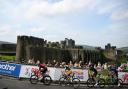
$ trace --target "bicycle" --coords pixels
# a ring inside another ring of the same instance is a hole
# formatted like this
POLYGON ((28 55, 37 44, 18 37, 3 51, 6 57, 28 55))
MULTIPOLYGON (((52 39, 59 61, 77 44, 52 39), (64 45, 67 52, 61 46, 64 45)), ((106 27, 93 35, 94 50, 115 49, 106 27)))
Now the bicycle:
POLYGON ((123 87, 123 83, 122 79, 120 79, 116 76, 112 75, 108 75, 108 78, 106 80, 106 84, 110 87, 114 87, 114 85, 119 85, 119 87, 123 87))
POLYGON ((59 83, 62 87, 63 86, 70 85, 74 87, 75 89, 79 87, 80 85, 80 79, 76 77, 75 78, 75 73, 71 74, 73 75, 68 76, 64 74, 63 73, 61 78, 60 76, 59 83))
POLYGON ((104 88, 105 86, 105 80, 99 76, 101 76, 101 74, 98 74, 96 77, 96 79, 94 79, 93 75, 90 75, 89 79, 87 81, 87 87, 91 88, 94 87, 94 86, 96 83, 97 80, 97 84, 100 88, 104 88))
POLYGON ((42 74, 38 69, 34 69, 34 71, 33 69, 30 77, 30 83, 32 84, 36 84, 40 81, 41 82, 45 84, 43 85, 50 85, 52 83, 52 79, 49 75, 45 74, 42 75, 42 74))

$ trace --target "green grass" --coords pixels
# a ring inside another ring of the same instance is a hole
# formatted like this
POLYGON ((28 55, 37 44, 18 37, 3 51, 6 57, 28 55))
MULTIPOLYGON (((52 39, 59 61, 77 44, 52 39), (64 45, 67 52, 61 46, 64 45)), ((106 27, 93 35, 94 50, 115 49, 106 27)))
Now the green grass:
POLYGON ((10 56, 4 55, 0 55, 0 60, 11 61, 15 60, 15 56, 10 56))

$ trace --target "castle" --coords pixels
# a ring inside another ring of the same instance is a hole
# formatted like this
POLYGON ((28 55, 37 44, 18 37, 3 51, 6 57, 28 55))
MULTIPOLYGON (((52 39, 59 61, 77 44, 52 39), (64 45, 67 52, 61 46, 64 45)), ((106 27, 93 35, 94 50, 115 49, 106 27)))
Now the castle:
POLYGON ((101 63, 105 62, 104 58, 102 58, 101 51, 99 50, 94 49, 96 50, 83 49, 81 46, 76 46, 75 43, 75 41, 71 39, 65 38, 65 40, 60 42, 61 43, 57 42, 47 42, 47 40, 43 40, 45 39, 29 36, 18 36, 17 39, 16 56, 16 60, 22 63, 23 62, 27 62, 30 58, 32 59, 33 57, 35 61, 40 60, 42 62, 46 62, 50 61, 55 60, 59 62, 60 62, 64 61, 68 63, 70 61, 76 62, 79 61, 83 61, 85 63, 89 63, 90 61, 94 63, 96 63, 101 62, 101 63))

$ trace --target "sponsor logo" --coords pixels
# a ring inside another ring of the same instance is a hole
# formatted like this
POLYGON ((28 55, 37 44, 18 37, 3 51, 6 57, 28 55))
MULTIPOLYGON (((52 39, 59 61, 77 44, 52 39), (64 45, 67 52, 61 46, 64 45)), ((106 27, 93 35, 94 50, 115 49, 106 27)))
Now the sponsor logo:
POLYGON ((16 67, 17 66, 12 66, 8 64, 0 64, 0 69, 9 70, 10 71, 14 71, 16 67))

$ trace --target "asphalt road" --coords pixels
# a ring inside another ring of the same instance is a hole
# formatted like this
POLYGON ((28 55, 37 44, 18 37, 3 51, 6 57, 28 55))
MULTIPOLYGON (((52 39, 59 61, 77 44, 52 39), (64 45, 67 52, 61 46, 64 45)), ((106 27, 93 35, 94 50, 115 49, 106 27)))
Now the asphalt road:
MULTIPOLYGON (((49 86, 44 85, 41 83, 36 84, 32 84, 27 80, 21 80, 23 81, 14 78, 10 78, 2 77, 0 80, 0 89, 75 89, 73 87, 69 86, 63 87, 65 86, 60 86, 57 84, 53 84, 49 86)), ((127 89, 128 87, 122 88, 117 87, 111 88, 106 87, 101 89, 127 89)), ((90 89, 86 87, 86 85, 80 85, 82 86, 78 89, 90 89)), ((99 87, 95 87, 95 88, 90 88, 92 89, 96 89, 96 88, 99 89, 99 87)))

